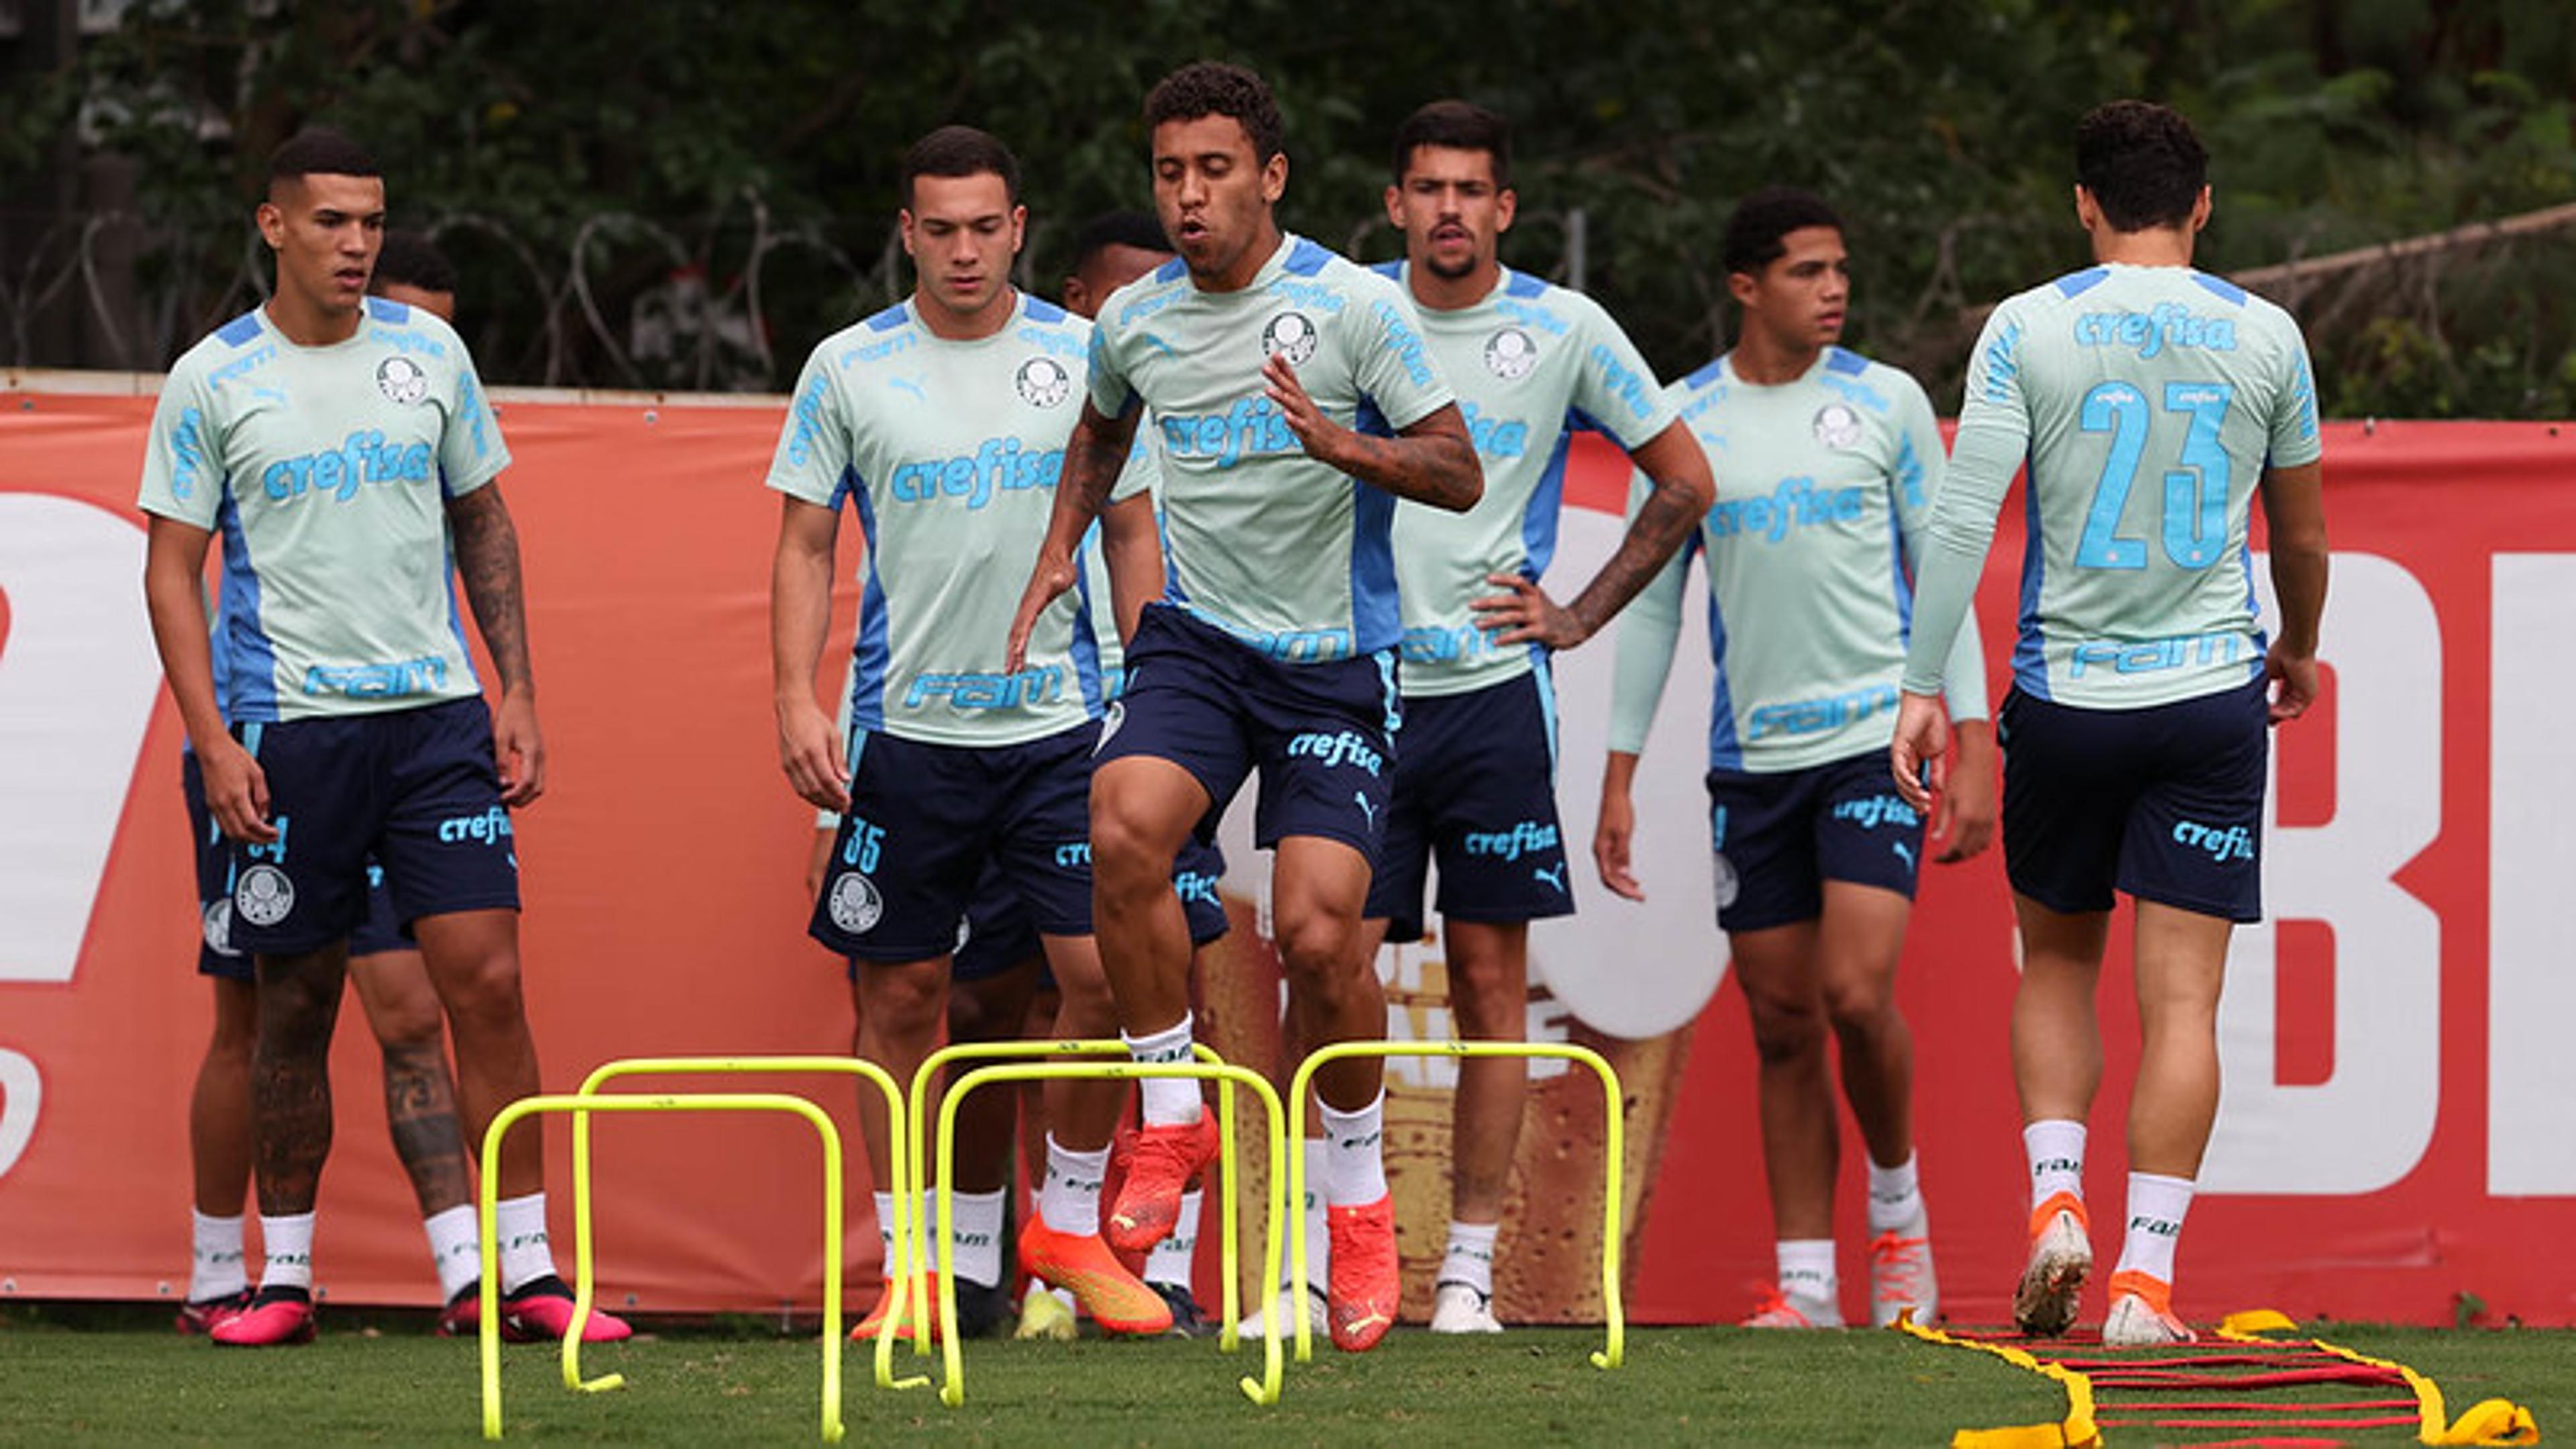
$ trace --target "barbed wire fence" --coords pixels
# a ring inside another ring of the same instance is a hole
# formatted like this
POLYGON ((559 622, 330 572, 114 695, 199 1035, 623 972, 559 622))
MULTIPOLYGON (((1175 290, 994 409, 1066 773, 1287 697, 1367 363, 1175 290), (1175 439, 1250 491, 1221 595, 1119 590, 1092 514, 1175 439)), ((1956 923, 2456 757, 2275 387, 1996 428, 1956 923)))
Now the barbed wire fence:
MULTIPOLYGON (((813 342, 904 295, 910 284, 898 227, 890 218, 779 217, 759 189, 745 186, 714 212, 685 219, 606 210, 543 229, 481 209, 432 211, 419 228, 460 257, 468 338, 491 382, 522 385, 706 392, 781 391, 813 342)), ((2378 245, 2309 255, 2310 236, 2284 237, 2288 260, 2234 272, 2234 280, 2288 308, 2306 329, 2322 375, 2346 378, 2354 411, 2403 411, 2408 390, 2476 391, 2485 372, 2529 377, 2515 416, 2563 407, 2575 320, 2566 281, 2576 281, 2576 203, 2378 245)), ((39 217, 12 212, 17 255, 0 255, 0 332, 12 367, 68 365, 39 344, 39 320, 68 306, 80 312, 93 360, 120 371, 157 371, 211 328, 268 298, 272 263, 256 229, 161 227, 130 211, 39 217)), ((1928 232, 1913 294, 1879 309, 1870 348, 1949 398, 1991 300, 1967 295, 1959 256, 1970 238, 2011 219, 1962 215, 1928 232)), ((1598 241, 1592 217, 1577 207, 1525 212, 1508 246, 1515 265, 1581 291, 1592 278, 1598 241)), ((1715 348, 1725 345, 1725 283, 1702 258, 1680 258, 1684 286, 1665 305, 1702 315, 1627 319, 1633 331, 1656 319, 1715 348)), ((1023 289, 1051 296, 1060 222, 1035 223, 1014 274, 1023 289)), ((1387 249, 1383 217, 1368 214, 1328 233, 1354 256, 1387 249)))

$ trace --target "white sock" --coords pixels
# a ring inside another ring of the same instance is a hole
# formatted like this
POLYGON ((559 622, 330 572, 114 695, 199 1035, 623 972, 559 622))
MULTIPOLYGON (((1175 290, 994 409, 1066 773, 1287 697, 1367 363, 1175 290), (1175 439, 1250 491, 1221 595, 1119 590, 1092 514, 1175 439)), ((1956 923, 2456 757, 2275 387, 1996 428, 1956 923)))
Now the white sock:
POLYGON ((1872 1235, 1891 1232, 1909 1226, 1926 1213, 1919 1185, 1916 1155, 1910 1154, 1903 1163, 1895 1167, 1882 1167, 1873 1160, 1867 1164, 1868 1190, 1867 1220, 1872 1235))
POLYGON ((213 1217, 192 1209, 192 1262, 187 1301, 200 1303, 237 1294, 249 1286, 246 1272, 243 1216, 213 1217))
POLYGON ((1109 1156, 1108 1147, 1086 1153, 1064 1148, 1050 1132, 1047 1137, 1047 1170, 1038 1205, 1038 1217, 1052 1230, 1078 1237, 1096 1235, 1099 1230, 1099 1202, 1109 1156))
POLYGON ((2031 1204, 2034 1211, 2056 1193, 2065 1192, 2083 1200, 2083 1166, 2087 1136, 2085 1123, 2065 1119, 2043 1119, 2028 1123, 2022 1131, 2031 1174, 2031 1204))
POLYGON ((883 1271, 891 1275, 895 1267, 893 1252, 895 1202, 891 1193, 877 1190, 872 1195, 882 1254, 883 1271))
POLYGON ((1778 1286, 1782 1294, 1806 1306, 1820 1305, 1833 1311, 1831 1316, 1839 1321, 1839 1288, 1833 1239, 1777 1240, 1776 1247, 1778 1286))
POLYGON ((264 1266, 260 1286, 302 1289, 309 1294, 313 1282, 312 1249, 315 1227, 315 1214, 308 1212, 274 1217, 262 1212, 260 1219, 264 1250, 264 1266))
POLYGON ((1492 1289, 1491 1276, 1493 1254, 1499 1228, 1499 1223, 1476 1224, 1453 1220, 1448 1225, 1447 1244, 1437 1278, 1440 1283, 1460 1282, 1489 1297, 1492 1289))
MULTIPOLYGON (((1199 1087, 1195 1078, 1146 1078, 1139 1083, 1142 1121, 1145 1126, 1189 1125, 1199 1119, 1202 1109, 1199 1087)), ((1193 1017, 1186 1012, 1179 1022, 1165 1030, 1140 1037, 1120 1033, 1133 1060, 1139 1063, 1187 1062, 1192 1059, 1193 1017)), ((1058 1226, 1050 1216, 1050 1226, 1058 1226)))
POLYGON ((539 1192, 516 1198, 499 1200, 496 1205, 496 1231, 500 1239, 499 1256, 503 1293, 514 1293, 531 1282, 557 1273, 548 1238, 545 1193, 539 1192))
POLYGON ((2134 1172, 2128 1175, 2127 1222, 2123 1250, 2115 1272, 2139 1271, 2169 1286, 2173 1281, 2177 1241, 2195 1191, 2194 1180, 2134 1172))
POLYGON ((1371 1204, 1389 1195, 1381 1156, 1383 1092, 1357 1112, 1341 1112, 1327 1103, 1320 1104, 1320 1114, 1327 1147, 1327 1168, 1324 1179, 1327 1206, 1351 1207, 1371 1204))
MULTIPOLYGON (((882 1272, 890 1275, 898 1268, 893 1252, 895 1201, 891 1193, 879 1191, 872 1193, 882 1254, 882 1272)), ((935 1189, 924 1189, 921 1193, 914 1223, 916 1244, 930 1245, 935 1241, 938 1222, 935 1189)), ((960 1231, 964 1231, 968 1218, 967 1205, 973 1194, 955 1194, 960 1231)), ((925 1272, 936 1273, 939 1261, 936 1251, 926 1253, 925 1272)))
POLYGON ((476 1211, 472 1204, 460 1204, 433 1214, 423 1221, 443 1301, 452 1301, 459 1292, 478 1281, 480 1273, 480 1244, 476 1211))
MULTIPOLYGON (((1302 1212, 1308 1249, 1309 1286, 1321 1293, 1329 1281, 1330 1241, 1323 1186, 1328 1168, 1326 1143, 1311 1139, 1304 1144, 1303 1152, 1306 1193, 1302 1204, 1291 1204, 1291 1210, 1302 1212)), ((1282 1287, 1293 1282, 1294 1266, 1292 1257, 1282 1255, 1282 1287)))
POLYGON ((950 1253, 957 1278, 988 1288, 1002 1283, 1001 1237, 1005 1210, 1005 1191, 997 1190, 984 1193, 954 1192, 955 1227, 950 1237, 950 1253))
POLYGON ((1177 1219, 1172 1233, 1150 1250, 1143 1275, 1145 1282, 1187 1288, 1192 1284, 1196 1244, 1203 1205, 1203 1191, 1193 1187, 1182 1195, 1177 1219))

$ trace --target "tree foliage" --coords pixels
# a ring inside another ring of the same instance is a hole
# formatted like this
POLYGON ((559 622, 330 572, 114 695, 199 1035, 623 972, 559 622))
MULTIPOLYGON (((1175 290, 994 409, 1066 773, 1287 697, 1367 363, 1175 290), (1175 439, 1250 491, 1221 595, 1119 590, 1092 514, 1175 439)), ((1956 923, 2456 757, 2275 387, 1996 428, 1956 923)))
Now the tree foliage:
MULTIPOLYGON (((964 120, 1001 134, 1023 156, 1033 223, 1024 281, 1051 291, 1070 229, 1094 210, 1149 204, 1138 102, 1155 77, 1199 55, 1241 60, 1269 76, 1290 122, 1290 226, 1369 259, 1395 253, 1380 205, 1390 130, 1419 101, 1454 93, 1492 105, 1515 122, 1523 211, 1506 259, 1562 280, 1575 268, 1667 375, 1693 368, 1724 345, 1723 287, 1714 244, 1734 197, 1775 180, 1820 190, 1848 216, 1858 275, 1852 341, 1909 368, 1952 401, 1978 307, 2084 261, 2068 200, 2073 119, 2106 96, 2157 96, 2196 118, 2214 154, 2220 208, 2202 264, 2234 273, 2535 210, 2576 199, 2576 29, 2559 0, 1905 0, 1831 7, 1789 0, 1546 0, 1400 11, 1343 0, 1130 0, 1113 7, 1031 7, 994 0, 709 0, 511 5, 485 0, 139 0, 66 71, 15 84, 0 124, 0 190, 41 162, 75 116, 91 149, 135 158, 146 234, 145 350, 167 357, 254 296, 260 278, 246 220, 266 150, 301 123, 327 121, 362 137, 387 165, 398 222, 434 226, 468 277, 465 329, 495 381, 778 389, 817 339, 902 292, 893 241, 894 172, 906 143, 935 124, 964 120)), ((2338 413, 2532 415, 2576 411, 2576 226, 2268 285, 2312 330, 2325 403, 2338 413)))

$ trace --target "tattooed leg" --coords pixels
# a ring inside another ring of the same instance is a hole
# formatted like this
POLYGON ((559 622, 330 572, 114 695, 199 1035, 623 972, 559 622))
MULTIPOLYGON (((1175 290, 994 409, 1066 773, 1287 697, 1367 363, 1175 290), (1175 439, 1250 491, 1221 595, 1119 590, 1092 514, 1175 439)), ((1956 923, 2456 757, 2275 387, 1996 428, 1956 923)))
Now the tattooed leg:
POLYGON ((251 1075, 259 1208, 264 1215, 281 1216, 311 1213, 332 1138, 332 1105, 327 1058, 346 969, 345 941, 298 956, 257 956, 259 1025, 251 1075))
POLYGON ((457 1110, 455 1087, 446 1056, 442 1009, 420 954, 410 951, 388 951, 354 959, 350 976, 382 1050, 386 1113, 393 1144, 412 1182, 423 1218, 471 1201, 468 1160, 457 1110))
MULTIPOLYGON (((413 925, 454 1036, 458 1098, 465 1128, 475 1142, 505 1104, 541 1091, 536 1053, 521 997, 515 910, 485 909, 420 917, 413 925)), ((515 1125, 504 1143, 498 1167, 498 1197, 513 1198, 544 1190, 541 1118, 515 1125)))

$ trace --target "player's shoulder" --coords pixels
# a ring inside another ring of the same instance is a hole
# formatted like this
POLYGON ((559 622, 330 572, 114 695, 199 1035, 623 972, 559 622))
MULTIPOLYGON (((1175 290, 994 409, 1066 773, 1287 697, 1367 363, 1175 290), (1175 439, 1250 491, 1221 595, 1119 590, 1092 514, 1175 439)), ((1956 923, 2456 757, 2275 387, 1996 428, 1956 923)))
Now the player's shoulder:
POLYGON ((469 348, 451 325, 433 313, 395 300, 371 295, 363 300, 365 331, 371 340, 429 364, 440 364, 468 371, 472 366, 469 348))
POLYGON ((2192 285, 2217 300, 2221 307, 2238 313, 2240 329, 2275 338, 2298 338, 2302 333, 2292 313, 2269 299, 2222 277, 2189 269, 2187 273, 2192 285))
POLYGON ((1506 270, 1504 283, 1495 299, 1497 305, 1518 314, 1532 314, 1571 330, 1588 332, 1600 329, 1621 330, 1606 308, 1588 294, 1550 282, 1532 274, 1506 270))
POLYGON ((1192 291, 1185 260, 1178 255, 1115 290, 1103 302, 1094 321, 1104 338, 1115 339, 1187 296, 1192 291))
POLYGON ((1825 350, 1823 374, 1829 385, 1844 391, 1861 391, 1881 397, 1896 411, 1905 411, 1913 406, 1929 410, 1928 395, 1917 379, 1905 370, 1839 346, 1830 346, 1825 350))
POLYGON ((1666 398, 1683 418, 1695 417, 1721 405, 1732 391, 1732 377, 1726 354, 1721 355, 1667 384, 1664 390, 1666 398))
POLYGON ((1032 294, 1022 293, 1019 300, 1018 326, 1022 331, 1085 337, 1093 330, 1093 322, 1069 311, 1058 304, 1032 294))
POLYGON ((1095 323, 1043 298, 1024 293, 1020 295, 1018 313, 1011 326, 1012 337, 1020 343, 1067 362, 1079 370, 1088 357, 1095 323))
POLYGON ((807 372, 837 375, 853 368, 883 361, 921 345, 926 335, 915 317, 908 302, 900 302, 847 325, 823 338, 808 356, 807 372))
POLYGON ((1310 287, 1320 287, 1352 298, 1400 303, 1409 318, 1413 309, 1396 272, 1356 262, 1306 237, 1291 235, 1287 240, 1287 252, 1271 285, 1275 290, 1295 295, 1310 287))
POLYGON ((242 361, 255 351, 267 332, 257 308, 239 315, 202 337, 175 360, 169 371, 170 381, 204 383, 230 365, 242 361))

